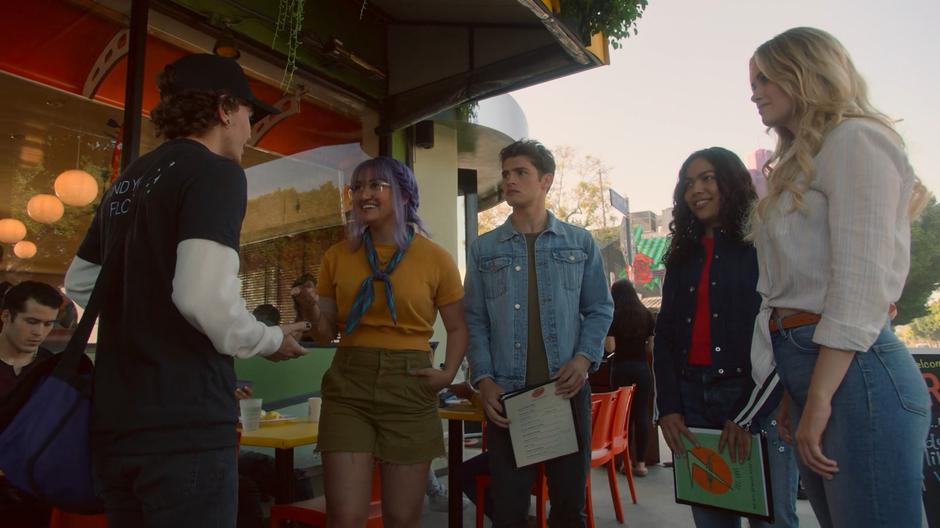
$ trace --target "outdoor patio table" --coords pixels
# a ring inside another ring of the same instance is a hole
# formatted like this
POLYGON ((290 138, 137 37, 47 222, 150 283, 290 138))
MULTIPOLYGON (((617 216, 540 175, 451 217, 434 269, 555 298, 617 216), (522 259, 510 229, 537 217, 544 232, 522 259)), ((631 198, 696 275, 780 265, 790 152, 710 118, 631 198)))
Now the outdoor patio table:
POLYGON ((463 425, 464 421, 482 422, 484 418, 483 409, 477 405, 464 405, 457 407, 445 407, 439 409, 439 417, 448 420, 448 528, 462 528, 463 522, 463 509, 462 488, 460 471, 463 461, 463 425))
POLYGON ((275 502, 279 504, 294 502, 294 479, 293 475, 294 457, 293 448, 300 446, 317 443, 318 437, 318 423, 299 418, 275 424, 265 425, 252 432, 242 432, 240 441, 241 445, 250 446, 275 448, 276 483, 275 494, 275 502))

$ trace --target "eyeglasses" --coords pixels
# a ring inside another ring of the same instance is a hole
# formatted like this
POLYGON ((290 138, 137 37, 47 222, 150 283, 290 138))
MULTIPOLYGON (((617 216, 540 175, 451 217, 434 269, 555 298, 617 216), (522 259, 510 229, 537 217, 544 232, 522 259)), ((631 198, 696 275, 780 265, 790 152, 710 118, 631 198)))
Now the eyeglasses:
POLYGON ((355 182, 350 187, 350 192, 353 194, 360 194, 366 187, 371 194, 380 194, 385 189, 391 187, 391 184, 387 182, 376 180, 370 180, 364 184, 361 182, 355 182))

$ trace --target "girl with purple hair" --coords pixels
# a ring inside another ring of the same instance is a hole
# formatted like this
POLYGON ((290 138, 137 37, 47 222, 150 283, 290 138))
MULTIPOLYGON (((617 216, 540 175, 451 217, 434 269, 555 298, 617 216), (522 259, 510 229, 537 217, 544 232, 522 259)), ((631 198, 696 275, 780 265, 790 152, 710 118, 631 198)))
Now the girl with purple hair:
POLYGON ((348 240, 332 246, 324 256, 315 291, 312 282, 292 290, 304 318, 313 324, 318 342, 329 342, 338 332, 342 335, 331 366, 324 376, 318 446, 325 468, 325 491, 331 526, 365 526, 374 460, 381 466, 383 519, 391 526, 418 526, 430 461, 445 452, 437 408, 437 392, 452 381, 464 357, 468 338, 463 309, 463 289, 459 273, 450 253, 431 241, 417 213, 420 193, 413 173, 407 166, 392 158, 380 157, 360 163, 351 176, 352 214, 348 227, 348 240), (444 369, 432 368, 429 342, 438 311, 448 333, 444 369))

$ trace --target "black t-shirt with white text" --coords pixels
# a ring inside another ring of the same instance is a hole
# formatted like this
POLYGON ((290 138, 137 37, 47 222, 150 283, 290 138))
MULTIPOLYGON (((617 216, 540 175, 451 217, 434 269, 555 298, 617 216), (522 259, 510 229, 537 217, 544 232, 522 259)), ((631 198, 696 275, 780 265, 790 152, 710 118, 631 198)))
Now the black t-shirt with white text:
POLYGON ((143 454, 234 447, 237 407, 234 397, 235 376, 232 357, 217 353, 208 337, 192 326, 179 312, 171 298, 178 243, 188 239, 203 239, 213 241, 238 251, 241 226, 247 204, 245 171, 235 162, 212 153, 204 145, 186 138, 169 141, 135 161, 108 190, 78 251, 78 256, 92 263, 102 264, 118 225, 126 225, 123 262, 115 269, 110 295, 102 302, 95 363, 94 407, 92 426, 97 443, 113 454, 143 454))

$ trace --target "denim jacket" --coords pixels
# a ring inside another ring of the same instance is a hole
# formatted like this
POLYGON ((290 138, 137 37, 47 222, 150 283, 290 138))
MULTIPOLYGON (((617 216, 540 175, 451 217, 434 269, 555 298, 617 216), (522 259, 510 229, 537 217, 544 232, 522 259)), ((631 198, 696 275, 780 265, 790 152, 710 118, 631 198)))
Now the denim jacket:
MULTIPOLYGON (((506 392, 524 387, 526 377, 528 322, 528 268, 525 236, 517 232, 508 218, 504 224, 474 241, 468 255, 464 298, 469 337, 468 357, 474 386, 483 378, 491 378, 506 392)), ((541 326, 550 374, 554 375, 562 365, 577 354, 590 359, 593 371, 597 369, 602 359, 603 343, 612 319, 613 305, 599 249, 591 236, 586 230, 558 220, 549 211, 547 226, 534 242, 541 326)))
MULTIPOLYGON (((760 308, 761 298, 756 289, 758 270, 756 251, 750 244, 735 243, 716 230, 713 257, 709 273, 709 292, 711 351, 711 365, 702 369, 715 384, 734 378, 751 378, 750 352, 755 318, 760 308)), ((697 289, 704 262, 704 248, 699 243, 687 262, 677 266, 668 266, 663 286, 662 306, 657 321, 654 342, 654 369, 656 378, 657 400, 660 415, 683 412, 678 382, 686 373, 697 301, 697 289)), ((748 390, 744 390, 728 403, 728 411, 736 413, 748 403, 755 389, 752 379, 748 390)), ((775 407, 781 394, 775 394, 761 414, 775 407)), ((722 416, 721 422, 734 418, 736 414, 722 416)))

